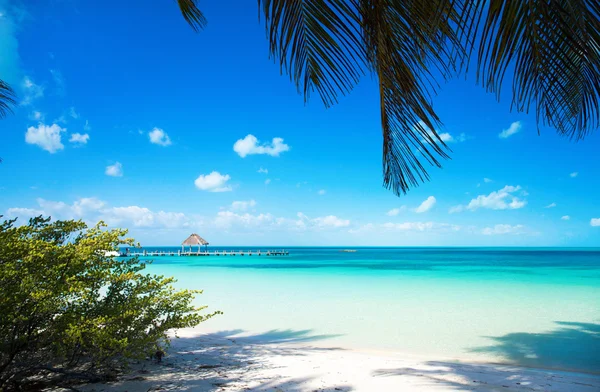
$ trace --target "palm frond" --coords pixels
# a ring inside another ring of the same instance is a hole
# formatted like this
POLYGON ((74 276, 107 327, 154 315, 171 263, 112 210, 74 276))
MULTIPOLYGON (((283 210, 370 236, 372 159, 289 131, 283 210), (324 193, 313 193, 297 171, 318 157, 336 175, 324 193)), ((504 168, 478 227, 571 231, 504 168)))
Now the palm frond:
POLYGON ((6 83, 0 79, 0 118, 4 117, 8 114, 13 112, 11 106, 14 106, 16 103, 16 96, 14 92, 10 86, 6 83))
POLYGON ((196 31, 198 31, 206 26, 207 21, 203 14, 197 6, 198 0, 177 0, 178 5, 182 14, 184 18, 192 28, 196 31))
POLYGON ((440 166, 439 158, 448 158, 447 147, 434 130, 441 124, 431 104, 431 96, 435 93, 437 77, 448 78, 455 72, 449 59, 464 55, 450 21, 457 19, 451 1, 435 0, 428 2, 404 0, 363 0, 361 6, 362 23, 368 60, 379 81, 383 135, 383 155, 384 185, 397 193, 406 193, 409 188, 429 179, 423 160, 433 166, 440 166))
POLYGON ((365 59, 359 26, 358 5, 355 0, 258 0, 265 18, 266 31, 269 42, 271 55, 279 61, 281 72, 289 74, 290 78, 296 85, 299 91, 303 93, 306 103, 313 89, 317 91, 326 106, 336 103, 338 94, 347 94, 359 80, 365 59))
POLYGON ((487 7, 480 3, 478 11, 483 19, 481 41, 478 54, 478 78, 489 91, 493 91, 499 96, 504 78, 512 76, 513 107, 520 111, 528 112, 531 106, 535 107, 538 122, 556 128, 559 134, 579 140, 600 126, 600 3, 596 0, 550 0, 546 1, 520 0, 490 0, 487 7))

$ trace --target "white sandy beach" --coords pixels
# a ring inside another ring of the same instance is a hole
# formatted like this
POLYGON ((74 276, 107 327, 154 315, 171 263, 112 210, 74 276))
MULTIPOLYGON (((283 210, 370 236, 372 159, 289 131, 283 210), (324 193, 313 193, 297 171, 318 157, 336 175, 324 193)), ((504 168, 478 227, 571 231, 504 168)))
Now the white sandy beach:
POLYGON ((320 391, 446 391, 468 390, 477 391, 534 391, 585 392, 600 391, 600 375, 594 375, 489 364, 469 363, 450 361, 439 358, 418 358, 398 353, 357 351, 338 347, 316 346, 306 343, 287 343, 282 338, 276 343, 254 336, 246 337, 227 333, 215 334, 200 334, 195 330, 186 330, 179 333, 180 339, 174 339, 168 355, 161 363, 147 361, 135 367, 132 372, 115 383, 87 385, 80 389, 87 392, 116 391, 140 392, 157 391, 249 391, 305 392, 320 391))

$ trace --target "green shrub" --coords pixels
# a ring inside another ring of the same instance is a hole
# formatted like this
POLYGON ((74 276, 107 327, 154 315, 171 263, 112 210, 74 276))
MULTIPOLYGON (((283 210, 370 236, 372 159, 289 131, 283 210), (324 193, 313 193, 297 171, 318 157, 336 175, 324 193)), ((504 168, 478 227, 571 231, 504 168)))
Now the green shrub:
POLYGON ((189 290, 177 291, 172 285, 175 279, 143 273, 146 264, 135 258, 122 259, 106 256, 106 252, 117 250, 121 244, 133 245, 133 240, 124 238, 126 230, 106 230, 102 223, 90 229, 81 221, 58 221, 37 217, 24 226, 15 226, 15 220, 0 222, 0 390, 40 388, 49 384, 64 385, 76 382, 108 380, 122 371, 131 360, 142 359, 168 346, 167 330, 194 326, 220 312, 201 315, 200 311, 206 307, 196 308, 191 304, 195 295, 202 292, 189 290))

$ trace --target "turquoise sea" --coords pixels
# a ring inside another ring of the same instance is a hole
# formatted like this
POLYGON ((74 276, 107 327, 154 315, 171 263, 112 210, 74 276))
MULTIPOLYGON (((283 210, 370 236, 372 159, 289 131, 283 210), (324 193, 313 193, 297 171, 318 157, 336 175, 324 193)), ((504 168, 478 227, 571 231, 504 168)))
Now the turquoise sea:
MULTIPOLYGON (((600 249, 516 248, 356 248, 357 253, 342 253, 340 248, 304 248, 286 248, 291 255, 280 257, 237 256, 215 257, 156 257, 148 268, 150 272, 177 277, 179 287, 204 289, 197 302, 222 311, 224 315, 212 319, 200 326, 200 331, 225 336, 244 336, 270 342, 297 342, 321 346, 390 351, 427 358, 510 363, 525 366, 600 373, 600 249)), ((267 250, 271 247, 252 248, 246 247, 226 250, 267 250)), ((149 250, 176 250, 180 248, 143 248, 149 250)), ((224 249, 209 247, 211 251, 224 249)))

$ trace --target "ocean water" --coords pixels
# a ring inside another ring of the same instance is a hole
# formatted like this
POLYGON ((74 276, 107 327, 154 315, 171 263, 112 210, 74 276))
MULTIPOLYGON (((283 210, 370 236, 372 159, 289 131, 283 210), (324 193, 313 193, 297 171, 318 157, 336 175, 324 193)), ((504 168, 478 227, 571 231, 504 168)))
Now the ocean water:
MULTIPOLYGON (((342 253, 340 248, 289 248, 290 255, 279 257, 238 256, 214 257, 155 257, 148 272, 177 277, 177 286, 205 290, 196 302, 225 312, 198 327, 203 332, 252 339, 263 342, 300 342, 311 345, 397 352, 430 360, 447 359, 515 364, 525 366, 600 373, 600 249, 424 248, 356 248, 357 253, 342 253)), ((149 250, 167 250, 179 248, 145 248, 149 250)))

